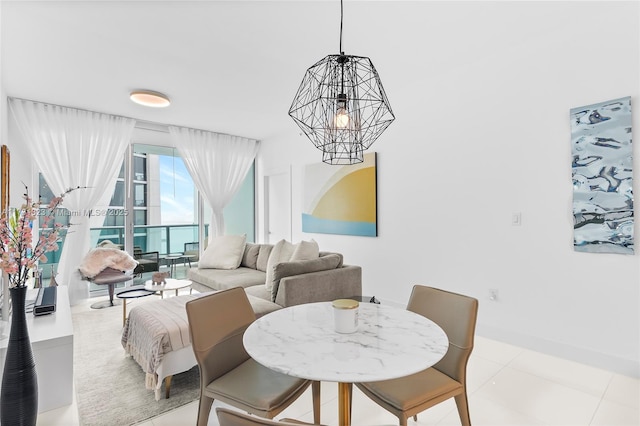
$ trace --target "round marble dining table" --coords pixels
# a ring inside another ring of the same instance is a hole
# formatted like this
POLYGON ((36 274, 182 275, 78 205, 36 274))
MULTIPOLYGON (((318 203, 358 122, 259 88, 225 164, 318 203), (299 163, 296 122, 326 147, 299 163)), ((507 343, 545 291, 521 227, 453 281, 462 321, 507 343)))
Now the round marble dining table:
POLYGON ((243 343, 250 356, 261 364, 271 369, 289 375, 310 380, 338 382, 339 426, 350 425, 350 402, 353 383, 377 381, 407 376, 430 367, 439 361, 447 351, 449 342, 443 330, 431 320, 410 311, 378 304, 361 303, 358 310, 358 327, 356 332, 348 334, 337 333, 334 329, 333 307, 330 301, 292 306, 270 313, 258 319, 248 327, 243 336, 243 343))

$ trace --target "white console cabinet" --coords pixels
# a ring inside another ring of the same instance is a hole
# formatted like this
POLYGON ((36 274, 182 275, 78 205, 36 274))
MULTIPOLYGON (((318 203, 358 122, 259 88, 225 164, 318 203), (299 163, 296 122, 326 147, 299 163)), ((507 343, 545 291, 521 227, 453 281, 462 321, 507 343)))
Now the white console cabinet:
MULTIPOLYGON (((57 299, 56 312, 47 315, 35 316, 31 313, 26 314, 31 342, 36 366, 38 385, 38 412, 43 412, 71 404, 73 397, 73 327, 67 286, 59 286, 57 290, 57 299)), ((2 374, 8 341, 8 330, 5 330, 5 335, 0 342, 0 379, 2 374)))

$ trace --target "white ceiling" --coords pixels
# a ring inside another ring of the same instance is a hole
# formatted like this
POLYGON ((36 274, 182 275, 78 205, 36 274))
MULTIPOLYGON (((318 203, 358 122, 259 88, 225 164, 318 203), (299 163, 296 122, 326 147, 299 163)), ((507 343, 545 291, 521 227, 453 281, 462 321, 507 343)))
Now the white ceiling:
MULTIPOLYGON (((273 136, 285 126, 296 126, 286 113, 307 67, 323 57, 338 52, 340 8, 339 2, 162 1, 84 1, 62 2, 2 1, 0 5, 1 29, 1 72, 5 95, 121 115, 154 122, 185 126, 263 139, 273 136), (171 98, 172 106, 164 109, 150 109, 132 103, 128 98, 129 91, 141 88, 163 92, 171 98)), ((376 47, 375 36, 386 38, 378 32, 385 29, 385 14, 360 18, 355 16, 373 8, 366 3, 352 2, 345 5, 345 49, 348 54, 371 56, 376 65, 390 59, 390 55, 383 55, 376 61, 376 49, 392 48, 388 41, 376 47), (358 32, 368 32, 373 41, 361 43, 358 53, 354 42, 358 32), (357 29, 358 22, 366 24, 357 29)))
MULTIPOLYGON (((307 68, 328 54, 339 53, 340 4, 338 0, 300 1, 0 1, 1 35, 0 74, 5 95, 120 115, 153 122, 191 127, 265 140, 298 128, 286 113, 307 68), (172 100, 172 106, 164 109, 145 108, 131 102, 127 96, 132 89, 149 89, 166 93, 172 100)), ((406 109, 418 107, 424 102, 437 103, 437 99, 416 98, 415 85, 437 84, 439 76, 466 67, 475 60, 489 56, 516 41, 511 35, 520 23, 546 18, 528 2, 506 2, 345 1, 343 50, 348 54, 370 57, 379 72, 398 122, 406 109), (507 7, 511 18, 498 26, 485 26, 482 16, 500 15, 507 7)))

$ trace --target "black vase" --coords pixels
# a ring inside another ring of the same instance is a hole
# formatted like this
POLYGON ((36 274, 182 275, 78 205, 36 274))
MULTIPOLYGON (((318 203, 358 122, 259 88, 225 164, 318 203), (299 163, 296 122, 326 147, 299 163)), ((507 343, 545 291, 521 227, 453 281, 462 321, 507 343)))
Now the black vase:
POLYGON ((10 332, 3 373, 0 397, 0 424, 5 425, 22 425, 36 426, 38 403, 38 391, 36 370, 26 321, 25 302, 27 291, 26 287, 9 288, 12 305, 12 318, 10 332))

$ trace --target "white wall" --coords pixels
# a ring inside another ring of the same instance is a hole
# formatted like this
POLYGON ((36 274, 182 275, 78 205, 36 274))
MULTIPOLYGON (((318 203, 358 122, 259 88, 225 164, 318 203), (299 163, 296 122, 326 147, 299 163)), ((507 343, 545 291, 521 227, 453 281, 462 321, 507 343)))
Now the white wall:
MULTIPOLYGON (((25 146, 17 129, 14 120, 9 111, 7 100, 7 94, 5 89, 4 76, 0 68, 0 145, 7 145, 10 155, 10 194, 9 205, 16 208, 22 204, 26 185, 31 196, 37 195, 37 189, 38 181, 30 154, 25 146)), ((0 42, 0 63, 5 56, 2 51, 5 45, 0 42)), ((4 29, 0 28, 0 40, 5 39, 4 29)), ((3 6, 0 3, 0 14, 3 6)))
MULTIPOLYGON (((5 92, 4 77, 1 71, 2 67, 0 66, 0 145, 7 145, 10 155, 10 171, 9 206, 14 207, 20 206, 23 201, 22 197, 25 192, 25 185, 27 185, 31 195, 34 195, 34 176, 31 159, 25 148, 17 139, 14 132, 10 131, 7 125, 9 116, 6 91, 5 92)), ((8 326, 4 323, 0 325, 0 333, 4 338, 8 333, 8 326)), ((1 283, 3 288, 0 294, 8 293, 8 280, 1 283)), ((2 308, 4 312, 8 312, 8 297, 4 297, 2 308)), ((0 41, 5 37, 4 33, 0 27, 0 41)), ((0 49, 0 65, 4 56, 0 49)), ((0 16, 2 12, 2 5, 0 2, 0 16)), ((4 364, 4 358, 1 358, 0 363, 4 364)), ((4 45, 0 42, 0 46, 4 45)))
MULTIPOLYGON (((572 195, 569 108, 631 95, 634 132, 639 132, 639 6, 636 2, 434 3, 349 3, 350 13, 375 20, 351 36, 347 54, 367 55, 373 43, 393 52, 384 62, 370 55, 380 74, 397 119, 371 148, 378 152, 378 238, 301 233, 300 221, 303 165, 320 161, 321 155, 286 116, 288 105, 282 105, 282 133, 263 142, 258 163, 258 183, 265 170, 292 166, 293 240, 315 238, 322 249, 343 251, 346 263, 362 265, 364 293, 391 303, 406 304, 413 283, 432 285, 474 296, 481 300, 477 333, 636 376, 640 376, 639 256, 578 253, 572 249, 572 195), (522 226, 511 226, 513 212, 522 212, 522 226), (489 288, 499 289, 499 301, 489 301, 489 288)), ((311 63, 300 63, 300 80, 311 63)), ((317 52, 317 59, 334 52, 317 52)), ((636 183, 640 168, 635 159, 636 183)))

